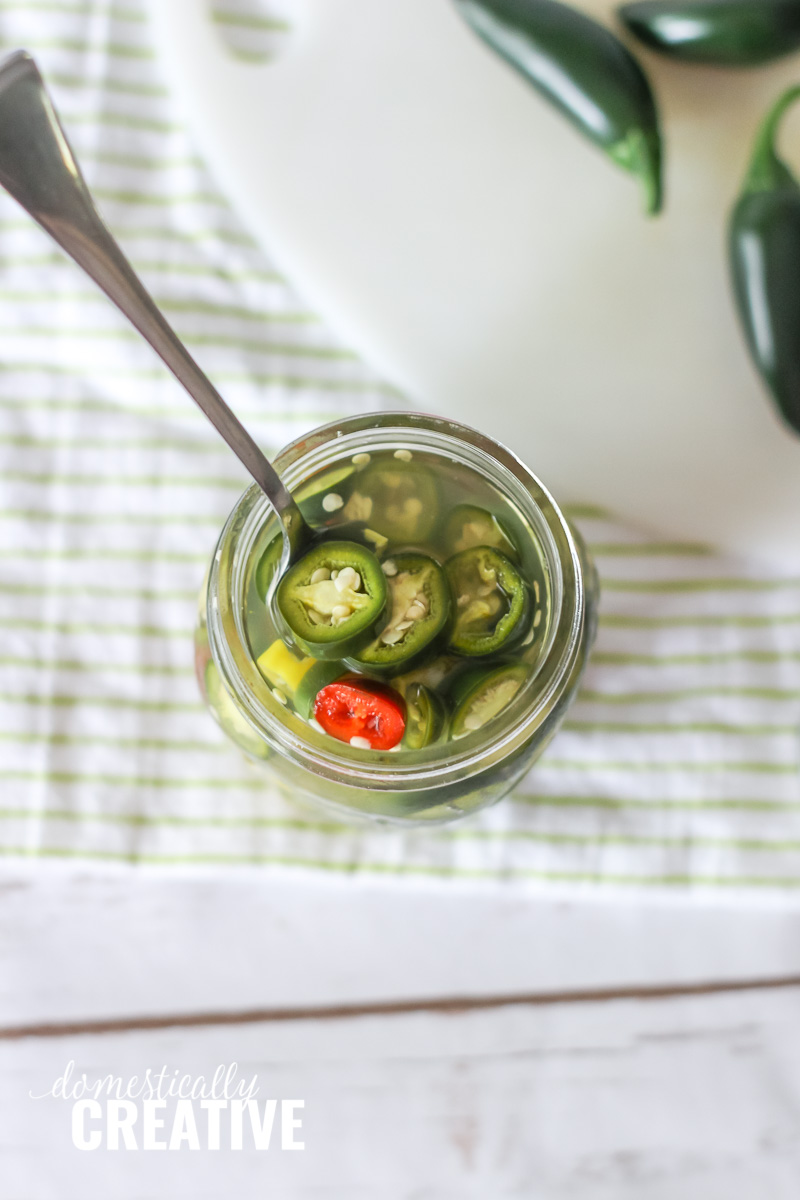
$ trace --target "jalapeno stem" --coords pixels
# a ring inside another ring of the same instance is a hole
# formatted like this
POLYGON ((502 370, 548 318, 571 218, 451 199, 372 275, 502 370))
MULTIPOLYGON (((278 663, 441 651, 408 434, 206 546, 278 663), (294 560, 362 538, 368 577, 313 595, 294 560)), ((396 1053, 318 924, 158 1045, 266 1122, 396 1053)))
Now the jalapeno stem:
POLYGON ((788 186, 796 188, 798 185, 794 175, 778 155, 775 143, 780 123, 786 112, 800 97, 800 84, 788 89, 782 94, 764 119, 757 134, 749 167, 742 190, 742 194, 764 191, 769 191, 788 186))
POLYGON ((609 150, 609 156, 620 166, 638 179, 643 197, 645 215, 657 215, 661 210, 663 199, 663 179, 661 165, 662 155, 660 137, 638 128, 630 131, 625 139, 609 150))

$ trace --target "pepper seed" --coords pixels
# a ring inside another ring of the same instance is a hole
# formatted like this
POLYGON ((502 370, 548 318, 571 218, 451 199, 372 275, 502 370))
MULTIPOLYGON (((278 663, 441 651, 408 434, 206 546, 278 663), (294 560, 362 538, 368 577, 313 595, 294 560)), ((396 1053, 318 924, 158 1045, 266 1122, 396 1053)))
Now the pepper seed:
POLYGON ((312 574, 310 581, 311 584, 315 584, 320 582, 329 580, 331 577, 331 573, 329 569, 322 567, 315 570, 312 574))
POLYGON ((422 618, 426 615, 424 609, 418 604, 415 601, 408 609, 405 615, 406 618, 413 622, 422 618))
POLYGON ((403 633, 397 629, 386 629, 380 636, 380 641, 386 645, 394 645, 402 639, 403 633))
POLYGON ((335 605, 332 611, 331 618, 333 623, 338 624, 350 617, 352 614, 352 609, 347 605, 335 605))
POLYGON ((542 610, 538 609, 534 618, 533 623, 533 627, 534 629, 538 627, 541 621, 542 617, 542 610))
POLYGON ((273 688, 272 693, 275 699, 282 705, 286 706, 288 702, 287 698, 283 692, 277 688, 273 688))
POLYGON ((397 459, 404 461, 411 461, 413 456, 409 450, 403 449, 395 451, 393 456, 397 459))
POLYGON ((371 458, 370 454, 366 453, 358 453, 352 457, 352 463, 357 466, 362 466, 367 464, 370 462, 371 458))
POLYGON ((392 560, 388 559, 382 565, 382 570, 385 576, 392 577, 397 574, 398 569, 396 565, 392 560))
POLYGON ((367 750, 373 749, 370 741, 363 737, 355 736, 350 738, 349 743, 352 747, 367 750))
POLYGON ((366 521, 370 519, 373 509, 373 501, 372 497, 363 495, 355 490, 350 497, 344 509, 343 515, 349 520, 362 521, 366 521))
POLYGON ((344 503, 343 499, 339 494, 331 492, 325 495, 322 501, 322 507, 326 512, 331 513, 336 511, 342 507, 344 503))
POLYGON ((359 589, 361 582, 360 576, 353 568, 348 566, 340 570, 334 582, 334 586, 338 592, 342 592, 349 588, 355 591, 359 589))

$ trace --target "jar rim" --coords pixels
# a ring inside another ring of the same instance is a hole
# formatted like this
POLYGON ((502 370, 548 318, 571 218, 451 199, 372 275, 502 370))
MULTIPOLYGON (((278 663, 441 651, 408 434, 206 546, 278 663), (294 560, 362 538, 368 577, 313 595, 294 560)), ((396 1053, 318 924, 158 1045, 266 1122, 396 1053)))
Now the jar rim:
POLYGON ((511 703, 489 738, 476 733, 459 740, 457 751, 450 742, 415 753, 414 762, 404 764, 402 755, 366 753, 317 733, 298 716, 289 714, 303 730, 302 736, 290 726, 285 709, 277 703, 256 664, 243 625, 245 571, 256 539, 270 519, 270 503, 255 484, 239 498, 221 533, 211 565, 207 601, 209 643, 217 668, 256 732, 280 752, 317 775, 338 783, 345 771, 350 785, 365 789, 417 790, 452 783, 504 760, 528 742, 554 706, 569 679, 579 651, 585 617, 585 584, 580 554, 568 522, 546 487, 508 448, 468 426, 425 413, 384 411, 345 418, 319 427, 283 448, 274 465, 291 488, 325 465, 329 459, 360 450, 351 443, 357 436, 368 450, 378 442, 423 444, 425 449, 444 451, 470 466, 487 469, 488 479, 506 495, 527 503, 526 520, 533 525, 547 557, 554 588, 548 643, 537 661, 535 674, 511 703))

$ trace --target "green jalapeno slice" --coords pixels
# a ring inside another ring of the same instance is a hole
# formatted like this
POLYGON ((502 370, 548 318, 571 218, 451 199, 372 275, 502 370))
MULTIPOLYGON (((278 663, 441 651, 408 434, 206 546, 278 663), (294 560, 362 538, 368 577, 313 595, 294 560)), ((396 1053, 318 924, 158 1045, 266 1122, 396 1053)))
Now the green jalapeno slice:
POLYGON ((365 648, 352 658, 353 664, 360 669, 389 673, 406 668, 424 652, 428 650, 446 625, 451 609, 450 593, 445 572, 434 559, 421 554, 408 553, 387 558, 383 564, 389 591, 388 620, 376 638, 365 648))
POLYGON ((277 607, 293 641, 304 652, 316 658, 339 659, 359 651, 373 636, 374 627, 383 615, 387 594, 386 578, 376 557, 364 547, 352 542, 331 541, 314 547, 286 572, 277 589, 277 607))
POLYGON ((328 469, 297 490, 295 497, 305 518, 313 527, 324 528, 331 533, 335 533, 338 540, 358 542, 379 555, 387 548, 388 540, 383 534, 369 527, 361 514, 370 510, 357 498, 351 503, 351 494, 358 471, 357 465, 352 463, 328 469))
POLYGON ((222 729, 248 754, 259 759, 267 759, 271 753, 269 745, 261 737, 239 709, 224 684, 214 661, 210 659, 206 665, 203 678, 203 685, 211 712, 222 729))
POLYGON ((343 466, 332 467, 313 477, 297 489, 294 496, 305 518, 313 524, 323 523, 342 510, 349 494, 356 468, 351 462, 343 466))
POLYGON ((280 565, 283 548, 283 536, 279 533, 267 546, 262 554, 255 571, 255 584, 257 592, 261 600, 265 601, 268 592, 276 571, 280 565))
POLYGON ((298 685, 294 695, 294 706, 299 715, 306 719, 310 718, 313 714, 314 703, 317 695, 323 688, 349 674, 348 667, 340 661, 317 660, 303 676, 298 685))
POLYGON ((450 649, 459 655, 474 656, 488 655, 508 648, 526 635, 530 614, 530 592, 519 571, 507 557, 491 547, 481 546, 466 550, 449 559, 445 565, 455 605, 455 618, 450 637, 450 649))
POLYGON ((438 692, 447 688, 448 680, 456 673, 460 672, 463 667, 462 660, 453 655, 441 654, 430 657, 426 656, 423 661, 415 665, 408 671, 393 678, 393 686, 404 696, 410 687, 417 683, 424 684, 427 688, 438 692))
POLYGON ((519 556, 515 544, 497 518, 487 510, 468 504, 460 504, 453 509, 445 527, 444 544, 449 556, 480 545, 489 546, 500 551, 513 560, 517 560, 519 556))
POLYGON ((437 484, 433 473, 422 464, 392 456, 375 459, 359 472, 349 499, 342 511, 343 519, 363 522, 395 543, 413 543, 427 538, 435 526, 439 508, 437 484))
POLYGON ((530 668, 523 663, 506 663, 488 671, 479 669, 468 670, 455 684, 453 698, 455 706, 450 728, 450 735, 454 740, 481 729, 502 712, 515 697, 524 684, 530 673, 530 668))
POLYGON ((437 740, 443 731, 446 719, 444 703, 437 694, 421 683, 413 683, 406 689, 404 697, 406 705, 406 726, 403 747, 413 750, 421 749, 437 740))

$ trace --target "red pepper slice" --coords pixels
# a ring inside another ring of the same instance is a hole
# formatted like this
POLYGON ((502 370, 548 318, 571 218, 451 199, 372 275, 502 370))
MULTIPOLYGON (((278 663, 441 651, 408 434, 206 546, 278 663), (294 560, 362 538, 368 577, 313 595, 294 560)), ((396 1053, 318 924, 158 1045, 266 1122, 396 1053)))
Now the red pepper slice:
POLYGON ((389 750, 400 742, 405 730, 404 704, 400 696, 388 688, 353 680, 340 680, 326 686, 319 691, 314 702, 313 714, 326 733, 346 743, 358 738, 376 750, 389 750))

